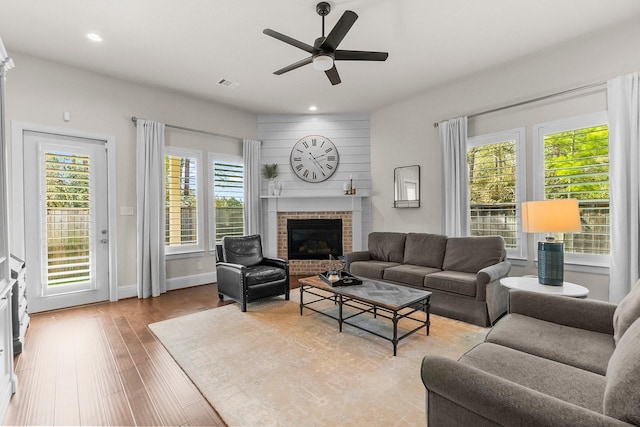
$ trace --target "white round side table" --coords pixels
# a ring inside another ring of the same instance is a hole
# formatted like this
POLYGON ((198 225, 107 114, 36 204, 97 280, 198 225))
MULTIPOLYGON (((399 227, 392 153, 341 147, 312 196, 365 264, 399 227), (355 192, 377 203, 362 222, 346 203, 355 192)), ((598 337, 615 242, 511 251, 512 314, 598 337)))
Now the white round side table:
POLYGON ((578 298, 586 298, 589 292, 588 288, 569 282, 563 282, 563 285, 559 286, 548 285, 540 284, 537 277, 508 277, 500 279, 501 285, 509 289, 515 289, 546 294, 564 296, 578 298))

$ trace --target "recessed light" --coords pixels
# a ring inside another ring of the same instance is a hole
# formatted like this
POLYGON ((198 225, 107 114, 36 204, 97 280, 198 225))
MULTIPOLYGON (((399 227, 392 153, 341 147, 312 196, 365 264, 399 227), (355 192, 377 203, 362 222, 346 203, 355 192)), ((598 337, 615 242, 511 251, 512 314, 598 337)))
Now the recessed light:
POLYGON ((317 107, 312 105, 313 106, 311 106, 307 109, 310 111, 316 111, 317 109, 317 107))
POLYGON ((88 33, 86 36, 88 39, 94 42, 100 42, 102 41, 102 37, 99 35, 95 33, 88 33))

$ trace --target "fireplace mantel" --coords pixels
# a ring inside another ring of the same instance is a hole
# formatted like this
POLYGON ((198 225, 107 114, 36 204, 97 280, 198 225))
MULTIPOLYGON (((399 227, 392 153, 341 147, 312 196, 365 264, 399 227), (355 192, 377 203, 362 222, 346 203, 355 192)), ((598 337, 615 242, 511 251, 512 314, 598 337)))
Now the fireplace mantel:
POLYGON ((353 230, 353 251, 362 250, 362 198, 369 196, 363 194, 359 195, 321 195, 309 194, 311 195, 291 196, 260 196, 266 203, 266 230, 265 230, 267 245, 267 256, 277 256, 278 250, 277 246, 278 220, 278 212, 323 212, 346 211, 352 212, 353 230))

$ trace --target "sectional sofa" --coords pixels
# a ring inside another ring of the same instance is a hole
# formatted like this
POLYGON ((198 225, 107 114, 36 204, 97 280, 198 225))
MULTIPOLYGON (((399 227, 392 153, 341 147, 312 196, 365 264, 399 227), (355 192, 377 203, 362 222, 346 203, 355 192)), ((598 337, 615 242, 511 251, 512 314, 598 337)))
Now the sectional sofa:
POLYGON ((509 313, 492 328, 485 340, 456 361, 437 356, 426 356, 422 363, 422 380, 427 390, 427 418, 429 427, 468 425, 473 426, 640 426, 640 282, 618 306, 601 301, 569 298, 514 290, 510 292, 509 313))
POLYGON ((505 241, 499 236, 449 238, 443 235, 424 233, 373 232, 368 235, 368 250, 349 253, 345 255, 345 268, 354 275, 427 290, 433 293, 431 300, 431 312, 437 314, 482 326, 493 324, 498 318, 506 312, 508 291, 499 284, 499 279, 507 276, 510 270, 510 264, 506 259, 505 241))

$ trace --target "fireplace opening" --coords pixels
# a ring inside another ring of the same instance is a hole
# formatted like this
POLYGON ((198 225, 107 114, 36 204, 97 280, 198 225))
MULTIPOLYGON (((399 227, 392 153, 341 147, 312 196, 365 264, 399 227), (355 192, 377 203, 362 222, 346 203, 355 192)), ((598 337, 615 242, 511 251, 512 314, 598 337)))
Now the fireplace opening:
POLYGON ((343 255, 342 224, 342 219, 287 219, 287 226, 288 259, 309 260, 309 259, 322 260, 328 260, 330 255, 337 257, 343 255))

